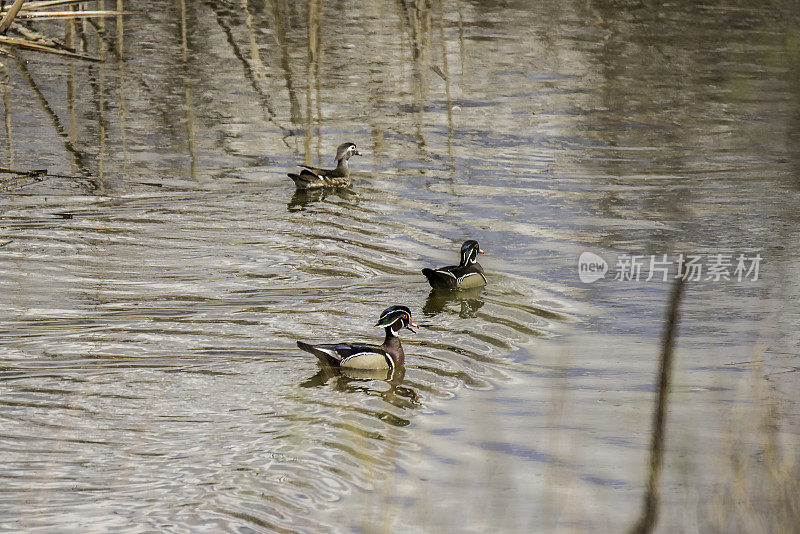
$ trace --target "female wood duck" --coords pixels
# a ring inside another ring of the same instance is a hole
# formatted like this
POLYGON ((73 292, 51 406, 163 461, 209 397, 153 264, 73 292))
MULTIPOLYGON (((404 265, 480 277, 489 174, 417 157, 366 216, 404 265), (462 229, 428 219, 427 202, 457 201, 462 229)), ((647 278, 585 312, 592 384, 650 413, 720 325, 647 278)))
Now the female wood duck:
POLYGON ((348 343, 311 345, 297 340, 298 347, 303 350, 315 355, 323 366, 357 369, 393 369, 404 364, 405 356, 400 340, 395 334, 403 328, 407 328, 413 332, 412 326, 416 327, 412 320, 409 308, 397 305, 390 307, 383 311, 376 325, 384 327, 385 331, 385 339, 382 345, 377 345, 358 343, 348 343))
POLYGON ((461 257, 459 266, 448 266, 435 269, 424 268, 422 272, 434 290, 462 290, 481 287, 487 283, 482 266, 477 261, 477 255, 483 253, 477 241, 469 240, 462 244, 460 253, 461 257))
POLYGON ((348 163, 349 158, 354 155, 362 155, 357 151, 355 143, 346 142, 340 145, 337 149, 336 159, 337 165, 335 169, 324 169, 302 165, 299 166, 303 168, 299 174, 291 173, 287 175, 295 182, 297 189, 312 189, 328 187, 347 187, 351 184, 348 163))

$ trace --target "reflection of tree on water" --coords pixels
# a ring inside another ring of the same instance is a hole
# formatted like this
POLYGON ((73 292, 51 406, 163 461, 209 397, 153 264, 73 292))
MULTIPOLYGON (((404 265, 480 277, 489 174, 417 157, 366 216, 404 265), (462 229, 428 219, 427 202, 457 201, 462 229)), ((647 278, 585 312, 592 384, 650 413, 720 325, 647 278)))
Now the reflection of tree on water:
MULTIPOLYGON (((86 154, 71 141, 69 133, 64 127, 58 115, 36 83, 25 62, 21 60, 17 60, 17 66, 22 77, 30 87, 42 108, 50 119, 55 130, 61 138, 65 149, 70 155, 74 164, 81 175, 88 177, 92 175, 86 162, 87 158, 86 154)), ((93 189, 98 185, 90 181, 86 181, 93 189)))
MULTIPOLYGON (((44 11, 38 12, 28 9, 20 11, 21 3, 15 2, 13 6, 5 12, 0 29, 0 35, 4 36, 8 28, 24 37, 3 41, 4 44, 37 51, 67 56, 89 62, 86 68, 91 72, 88 81, 93 93, 97 123, 96 171, 92 172, 89 165, 90 156, 79 146, 77 115, 75 107, 77 92, 75 86, 75 63, 67 63, 67 97, 68 127, 65 127, 59 115, 57 106, 52 105, 39 85, 24 59, 15 55, 18 72, 28 85, 42 109, 51 120, 53 128, 61 138, 73 170, 82 175, 81 183, 89 188, 92 193, 104 194, 103 167, 107 148, 106 139, 109 128, 106 116, 104 69, 88 65, 106 60, 102 45, 115 50, 105 31, 104 17, 116 15, 118 30, 122 24, 122 0, 117 1, 119 12, 99 10, 84 12, 74 7, 71 13, 61 14, 44 11), (32 29, 16 23, 13 19, 24 19, 35 16, 39 21, 51 18, 65 18, 64 43, 56 38, 47 37, 32 29), (99 23, 89 19, 88 24, 93 27, 97 36, 96 56, 87 54, 89 39, 84 30, 87 25, 86 16, 100 17, 99 23), (91 178, 94 173, 98 179, 91 178)), ((13 165, 12 137, 10 108, 11 100, 9 95, 4 93, 5 120, 9 151, 9 164, 13 165)), ((4 71, 4 88, 8 88, 8 72, 5 65, 0 64, 4 71)), ((121 49, 122 31, 117 36, 117 49, 121 49)), ((67 176, 43 172, 42 176, 63 177, 67 176)), ((30 7, 45 8, 49 6, 38 4, 30 7)), ((22 170, 21 175, 29 174, 22 170)))
MULTIPOLYGON (((253 92, 257 116, 252 117, 270 123, 278 130, 281 144, 290 147, 290 137, 303 138, 303 155, 310 160, 320 150, 325 106, 337 102, 339 92, 324 90, 341 75, 342 44, 329 24, 330 7, 319 0, 297 3, 281 0, 195 3, 174 0, 174 13, 178 23, 165 35, 154 34, 153 39, 173 48, 182 69, 169 71, 172 79, 161 78, 157 67, 144 76, 127 76, 128 63, 124 57, 123 35, 130 36, 123 24, 134 24, 134 31, 141 31, 140 17, 125 20, 124 0, 115 0, 116 11, 101 12, 116 19, 116 24, 100 20, 65 20, 63 40, 47 37, 57 44, 48 48, 88 61, 103 61, 88 78, 78 75, 89 63, 75 61, 64 66, 68 72, 67 113, 61 113, 57 105, 49 107, 65 123, 58 133, 67 132, 64 147, 76 173, 98 175, 129 170, 128 131, 140 128, 137 116, 129 116, 125 101, 142 94, 149 107, 167 110, 171 105, 159 101, 158 84, 180 83, 180 89, 169 89, 168 94, 183 93, 182 108, 164 115, 164 121, 155 128, 175 128, 174 121, 180 121, 184 136, 173 136, 173 147, 185 142, 186 174, 198 182, 203 177, 204 121, 210 111, 203 108, 208 89, 199 73, 211 49, 215 55, 232 54, 236 63, 241 65, 245 86, 236 89, 253 92), (79 103, 84 79, 91 85, 96 112, 93 136, 86 136, 79 103), (202 21, 217 26, 225 39, 210 44, 198 30, 202 21), (110 98, 107 89, 109 61, 113 63, 114 79, 119 81, 117 94, 110 98), (116 110, 121 129, 112 122, 112 110, 116 110), (282 102, 288 102, 287 116, 283 117, 282 102), (280 92, 275 92, 275 82, 281 78, 280 92)), ((450 96, 452 59, 448 64, 447 30, 448 3, 427 1, 395 3, 393 12, 404 48, 399 60, 400 78, 397 86, 402 92, 407 84, 416 145, 428 153, 424 132, 432 69, 443 77, 447 103, 448 147, 453 171, 451 145, 454 129, 450 96), (407 80, 404 74, 406 67, 411 69, 407 80)), ((373 42, 363 43, 372 57, 368 80, 380 80, 387 61, 373 42)), ((370 92, 367 108, 383 109, 386 103, 383 94, 370 92)), ((462 71, 464 64, 463 26, 458 22, 459 48, 462 71)), ((385 127, 374 124, 373 131, 378 146, 385 127)), ((13 24, 11 31, 26 30, 21 24, 13 24)), ((128 47, 138 46, 135 38, 131 38, 128 47)), ((369 8, 380 12, 381 6, 370 4, 369 8)), ((461 21, 461 4, 455 4, 461 21)), ((7 120, 8 144, 12 143, 7 120)), ((163 29, 152 24, 153 32, 163 29)), ((39 78, 34 70, 32 79, 39 78)))
POLYGON ((657 392, 655 403, 651 441, 648 480, 640 517, 631 530, 631 534, 645 534, 653 531, 657 520, 659 504, 659 484, 662 469, 666 428, 666 414, 672 378, 673 350, 677 336, 677 327, 679 319, 679 306, 685 283, 683 277, 677 277, 675 281, 673 287, 661 342, 661 353, 657 392))

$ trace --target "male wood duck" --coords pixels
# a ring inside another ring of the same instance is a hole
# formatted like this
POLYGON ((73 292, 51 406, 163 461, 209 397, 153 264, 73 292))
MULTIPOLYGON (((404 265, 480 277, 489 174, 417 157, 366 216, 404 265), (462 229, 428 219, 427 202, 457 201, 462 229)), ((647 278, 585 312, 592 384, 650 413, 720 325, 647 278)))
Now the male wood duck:
POLYGON ((337 148, 336 159, 337 166, 333 169, 324 169, 302 165, 299 166, 303 168, 299 174, 291 173, 287 175, 295 182, 297 189, 312 189, 328 187, 346 187, 350 185, 350 174, 348 164, 350 157, 354 155, 362 155, 357 151, 355 143, 346 142, 342 144, 337 148))
POLYGON ((412 320, 409 308, 397 305, 388 308, 382 312, 378 321, 375 326, 382 326, 385 330, 385 339, 382 345, 376 345, 360 343, 347 343, 312 345, 300 341, 296 341, 299 348, 316 356, 323 366, 356 369, 392 369, 402 366, 405 360, 404 352, 400 340, 396 335, 403 327, 415 332, 411 327, 416 327, 412 320))
POLYGON ((462 244, 460 254, 460 264, 456 266, 448 266, 435 269, 424 268, 422 272, 434 290, 462 290, 481 287, 487 283, 482 266, 477 261, 477 255, 483 252, 476 240, 468 240, 462 244))

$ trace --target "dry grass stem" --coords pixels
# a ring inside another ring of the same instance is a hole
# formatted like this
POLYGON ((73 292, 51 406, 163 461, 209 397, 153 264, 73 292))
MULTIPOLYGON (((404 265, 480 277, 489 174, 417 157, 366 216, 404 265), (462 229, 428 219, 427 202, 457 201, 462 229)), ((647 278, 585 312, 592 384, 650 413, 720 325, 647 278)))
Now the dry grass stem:
POLYGON ((0 34, 5 35, 15 18, 21 9, 23 4, 25 0, 15 0, 14 2, 6 12, 4 16, 0 22, 0 34))
POLYGON ((21 12, 17 15, 17 19, 26 20, 49 20, 73 18, 104 17, 124 15, 131 14, 131 12, 122 12, 105 10, 107 11, 75 11, 53 12, 21 12))
POLYGON ((0 35, 0 44, 4 44, 37 51, 50 53, 80 59, 97 62, 103 61, 101 59, 90 55, 74 52, 57 48, 47 44, 42 44, 24 39, 14 38, 0 35))
MULTIPOLYGON (((82 3, 92 1, 98 1, 96 0, 47 0, 49 1, 29 2, 22 6, 21 11, 25 11, 48 8, 57 6, 82 3)), ((4 7, 1 11, 8 11, 9 7, 4 7)))
POLYGON ((43 175, 47 173, 47 169, 27 170, 20 170, 3 167, 0 167, 0 173, 7 174, 13 174, 30 176, 43 175))
MULTIPOLYGON (((100 62, 100 58, 83 53, 79 53, 55 40, 47 38, 35 31, 13 23, 17 20, 45 21, 46 20, 98 18, 109 17, 120 17, 132 13, 127 11, 115 10, 78 10, 79 0, 53 0, 33 2, 24 5, 24 0, 15 0, 11 6, 1 10, 4 14, 0 23, 0 44, 60 55, 80 59, 100 62), (72 11, 40 11, 48 7, 73 5, 72 11), (4 37, 13 24, 14 31, 24 36, 26 39, 4 37)), ((119 8, 123 5, 118 3, 119 8)))

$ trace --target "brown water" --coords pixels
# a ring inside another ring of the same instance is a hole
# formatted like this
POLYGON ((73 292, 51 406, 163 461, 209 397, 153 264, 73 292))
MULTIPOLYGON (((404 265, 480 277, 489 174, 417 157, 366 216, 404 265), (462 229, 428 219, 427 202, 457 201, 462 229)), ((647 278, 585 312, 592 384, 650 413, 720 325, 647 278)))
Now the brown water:
POLYGON ((125 17, 123 37, 115 20, 71 28, 63 22, 36 25, 44 34, 67 37, 106 62, 94 65, 27 53, 1 58, 4 120, 0 165, 65 175, 33 178, 2 174, 0 237, 0 530, 108 532, 369 532, 623 532, 636 521, 645 485, 660 336, 669 284, 655 280, 580 282, 576 264, 582 251, 600 254, 613 272, 619 254, 658 255, 762 255, 758 280, 703 280, 687 285, 669 408, 659 532, 774 532, 800 524, 794 499, 799 478, 797 237, 800 157, 800 10, 793 0, 752 8, 744 4, 556 2, 188 2, 148 2, 147 12, 125 17), (375 318, 391 304, 406 304, 423 327, 404 336, 406 372, 392 378, 325 375, 295 341, 380 340, 375 318), (489 284, 482 293, 444 301, 431 298, 420 268, 452 263, 466 238, 481 242, 489 284), (356 142, 364 156, 353 160, 351 191, 297 196, 286 174, 299 162, 328 165, 342 141, 356 142))

